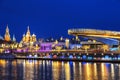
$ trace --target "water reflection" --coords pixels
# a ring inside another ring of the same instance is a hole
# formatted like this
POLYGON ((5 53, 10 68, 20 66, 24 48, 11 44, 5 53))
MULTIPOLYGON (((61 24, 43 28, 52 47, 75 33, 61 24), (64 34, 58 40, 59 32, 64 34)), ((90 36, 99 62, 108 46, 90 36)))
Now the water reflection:
POLYGON ((0 60, 0 80, 119 80, 120 78, 120 64, 106 63, 90 63, 80 62, 64 61, 59 62, 59 61, 35 60, 0 60))

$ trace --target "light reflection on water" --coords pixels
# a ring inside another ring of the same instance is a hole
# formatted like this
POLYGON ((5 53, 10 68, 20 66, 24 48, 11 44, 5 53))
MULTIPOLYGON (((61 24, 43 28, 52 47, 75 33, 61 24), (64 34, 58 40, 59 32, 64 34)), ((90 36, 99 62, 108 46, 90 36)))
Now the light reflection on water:
POLYGON ((0 60, 0 80, 120 80, 120 64, 106 63, 91 63, 81 62, 63 61, 54 61, 36 60, 0 60))

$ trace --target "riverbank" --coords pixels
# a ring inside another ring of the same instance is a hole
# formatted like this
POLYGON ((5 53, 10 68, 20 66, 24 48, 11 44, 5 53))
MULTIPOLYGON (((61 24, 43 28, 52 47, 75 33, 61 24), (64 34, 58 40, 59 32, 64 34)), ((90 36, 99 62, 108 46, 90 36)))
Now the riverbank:
POLYGON ((85 59, 85 55, 84 55, 77 57, 68 57, 70 56, 66 57, 62 58, 64 57, 47 57, 43 56, 45 57, 33 56, 27 56, 27 54, 25 55, 19 55, 21 54, 17 55, 19 54, 10 53, 4 54, 6 53, 2 53, 1 55, 0 53, 0 59, 18 59, 31 60, 47 60, 60 61, 73 61, 86 62, 105 62, 109 63, 107 62, 112 63, 119 63, 120 61, 120 59, 116 57, 117 58, 98 58, 100 57, 96 58, 95 57, 97 56, 94 56, 90 58, 90 56, 86 56, 86 57, 85 59))
POLYGON ((17 57, 13 59, 18 59, 31 60, 46 60, 59 61, 71 61, 84 62, 99 62, 112 63, 120 63, 120 60, 99 60, 95 59, 97 60, 93 59, 95 60, 82 59, 76 59, 62 58, 54 58, 56 59, 52 58, 23 58, 17 57))

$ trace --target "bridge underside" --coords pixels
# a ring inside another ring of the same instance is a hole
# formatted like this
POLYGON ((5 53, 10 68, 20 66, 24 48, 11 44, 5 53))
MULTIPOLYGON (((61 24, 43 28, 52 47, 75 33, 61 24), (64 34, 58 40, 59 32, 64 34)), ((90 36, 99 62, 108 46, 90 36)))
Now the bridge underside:
POLYGON ((78 36, 92 38, 98 41, 111 45, 118 45, 120 40, 120 32, 118 31, 114 31, 104 30, 90 29, 86 29, 81 28, 77 29, 70 29, 68 30, 68 34, 71 35, 76 36, 77 39, 78 36))
MULTIPOLYGON (((119 45, 119 40, 114 39, 110 38, 106 38, 98 37, 91 37, 87 36, 88 39, 91 39, 101 42, 110 46, 117 45, 119 45)), ((83 36, 82 35, 82 37, 83 37, 83 36)), ((84 35, 84 37, 85 37, 85 36, 84 35)))
POLYGON ((87 33, 79 33, 81 34, 77 33, 73 32, 75 33, 69 33, 69 35, 78 36, 85 36, 86 38, 86 36, 90 37, 94 37, 107 38, 111 38, 115 39, 120 40, 120 36, 116 35, 112 35, 100 34, 95 34, 89 33, 91 34, 87 33))

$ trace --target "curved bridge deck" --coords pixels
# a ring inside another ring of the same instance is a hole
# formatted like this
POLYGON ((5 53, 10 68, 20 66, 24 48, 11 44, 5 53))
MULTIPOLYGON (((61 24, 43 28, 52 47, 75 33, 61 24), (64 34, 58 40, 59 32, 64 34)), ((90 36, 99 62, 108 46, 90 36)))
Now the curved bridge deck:
POLYGON ((69 35, 80 36, 87 36, 98 37, 107 38, 111 38, 120 39, 120 32, 115 31, 103 30, 89 29, 69 29, 68 32, 69 35))

